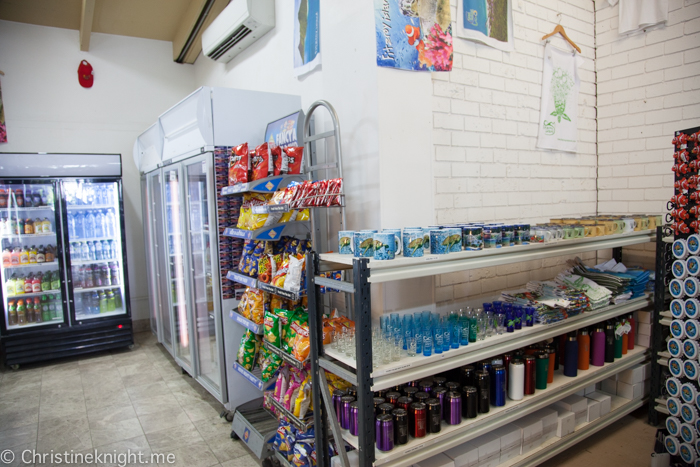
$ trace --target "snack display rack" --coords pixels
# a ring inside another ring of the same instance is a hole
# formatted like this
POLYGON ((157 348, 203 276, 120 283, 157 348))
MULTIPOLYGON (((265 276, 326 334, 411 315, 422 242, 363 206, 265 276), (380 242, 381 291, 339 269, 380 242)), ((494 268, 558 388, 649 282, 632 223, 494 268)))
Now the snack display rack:
MULTIPOLYGON (((536 325, 529 331, 491 338, 439 355, 435 358, 418 356, 373 369, 372 345, 371 284, 480 268, 612 248, 614 256, 621 256, 621 247, 652 242, 655 236, 654 231, 640 231, 627 234, 586 239, 582 241, 539 245, 535 248, 520 247, 498 250, 469 251, 421 260, 399 258, 393 261, 374 262, 367 258, 353 258, 347 255, 310 253, 307 260, 307 276, 309 280, 309 309, 317 312, 309 314, 312 371, 321 377, 330 371, 357 386, 357 399, 359 406, 359 436, 353 436, 346 430, 341 429, 329 404, 329 394, 321 394, 324 385, 314 385, 313 398, 315 425, 326 428, 316 430, 316 446, 328 444, 328 428, 358 450, 360 467, 382 465, 394 467, 409 466, 495 429, 646 360, 648 356, 648 348, 637 346, 621 359, 579 373, 575 378, 559 377, 546 389, 518 401, 509 400, 504 407, 492 408, 490 412, 471 420, 463 420, 461 424, 445 427, 439 433, 416 439, 385 453, 375 449, 375 433, 373 391, 414 380, 481 360, 536 341, 641 309, 650 304, 648 297, 617 304, 549 325, 536 325), (322 271, 344 269, 352 275, 352 282, 337 282, 332 286, 354 297, 356 362, 323 347, 322 309, 319 288, 329 281, 319 275, 322 271)), ((640 400, 616 403, 616 409, 606 417, 583 427, 574 437, 548 443, 538 450, 514 461, 510 465, 535 465, 634 410, 642 404, 640 400)), ((317 457, 318 467, 329 467, 330 460, 325 452, 317 457)))
MULTIPOLYGON (((298 418, 272 397, 264 393, 264 388, 273 384, 273 380, 263 383, 259 370, 251 372, 235 361, 233 365, 234 370, 242 374, 246 379, 263 393, 260 398, 235 410, 232 426, 232 437, 242 439, 262 462, 263 466, 268 466, 278 461, 282 465, 290 465, 284 457, 270 450, 268 441, 276 432, 278 425, 278 419, 262 405, 265 399, 295 427, 304 432, 314 425, 314 417, 312 413, 304 419, 298 418), (257 404, 259 408, 249 409, 250 404, 257 404)), ((303 174, 270 177, 252 182, 221 188, 221 196, 238 196, 248 192, 271 193, 286 187, 293 181, 323 179, 322 169, 328 176, 328 170, 336 170, 338 177, 342 179, 342 155, 340 143, 340 129, 336 112, 330 104, 324 101, 317 101, 311 105, 305 116, 303 135, 311 135, 312 113, 319 107, 324 107, 329 111, 334 131, 304 137, 306 158, 303 174), (315 142, 330 137, 335 138, 335 160, 314 165, 315 142)), ((311 210, 310 221, 295 221, 268 226, 252 231, 248 231, 230 227, 223 228, 220 235, 249 240, 277 241, 284 235, 297 235, 304 231, 311 236, 314 247, 320 244, 320 230, 314 227, 318 222, 315 211, 316 206, 308 206, 311 210)), ((298 300, 305 295, 303 291, 295 292, 276 287, 235 271, 228 271, 225 277, 231 281, 291 300, 298 300)), ((301 362, 286 352, 263 340, 264 347, 281 358, 286 363, 296 368, 303 368, 309 361, 301 362)), ((263 334, 264 326, 250 321, 232 309, 230 317, 233 321, 258 335, 263 334)), ((288 204, 264 206, 254 213, 288 212, 290 208, 288 204)), ((345 215, 342 206, 332 206, 341 208, 342 229, 345 224, 345 215)), ((313 384, 313 391, 317 390, 318 384, 313 384)), ((341 188, 340 199, 344 198, 341 188)))

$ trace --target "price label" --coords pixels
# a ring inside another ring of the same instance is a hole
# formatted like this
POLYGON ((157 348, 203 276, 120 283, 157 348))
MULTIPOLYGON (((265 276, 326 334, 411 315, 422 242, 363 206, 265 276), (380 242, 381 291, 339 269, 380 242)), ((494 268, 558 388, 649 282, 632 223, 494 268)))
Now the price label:
POLYGON ((438 255, 429 255, 424 257, 424 261, 432 261, 440 259, 438 255))

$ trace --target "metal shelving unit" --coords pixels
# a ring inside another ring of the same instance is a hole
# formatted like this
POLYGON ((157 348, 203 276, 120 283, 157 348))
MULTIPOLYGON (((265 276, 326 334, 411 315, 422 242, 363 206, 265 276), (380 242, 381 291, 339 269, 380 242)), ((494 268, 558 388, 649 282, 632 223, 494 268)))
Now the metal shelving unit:
MULTIPOLYGON (((535 244, 480 251, 465 251, 439 256, 432 255, 421 258, 398 258, 392 261, 378 261, 346 255, 310 253, 307 259, 309 309, 318 311, 309 315, 312 372, 315 382, 329 370, 357 386, 360 417, 359 436, 355 437, 340 429, 332 409, 325 398, 330 398, 314 385, 313 397, 314 413, 316 430, 316 446, 326 446, 329 438, 328 428, 357 448, 361 467, 380 465, 392 467, 408 466, 495 429, 647 359, 647 349, 639 346, 617 361, 579 373, 577 378, 558 376, 548 388, 520 401, 508 401, 505 407, 492 408, 489 413, 456 426, 444 426, 440 433, 419 439, 411 439, 408 444, 384 453, 375 449, 375 430, 373 416, 373 391, 455 368, 560 334, 643 308, 650 303, 647 297, 585 313, 551 325, 537 325, 530 329, 494 337, 432 357, 411 357, 373 369, 371 341, 371 284, 494 266, 611 248, 615 256, 620 257, 622 247, 652 242, 657 232, 649 230, 616 235, 570 240, 547 244, 535 244), (353 296, 357 360, 353 361, 323 347, 320 286, 332 287, 353 296), (319 277, 320 272, 352 269, 352 282, 338 282, 319 277)), ((522 459, 522 465, 533 465, 553 455, 601 428, 640 405, 640 400, 597 423, 589 424, 571 439, 567 438, 561 444, 551 443, 539 450, 532 461, 533 452, 522 459)), ((316 465, 324 467, 330 466, 329 457, 319 454, 316 465)))

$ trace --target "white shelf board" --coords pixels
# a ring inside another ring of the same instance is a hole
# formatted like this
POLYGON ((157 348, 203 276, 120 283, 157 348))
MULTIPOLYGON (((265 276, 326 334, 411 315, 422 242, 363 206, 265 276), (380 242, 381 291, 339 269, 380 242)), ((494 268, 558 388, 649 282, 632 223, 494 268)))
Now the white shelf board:
MULTIPOLYGON (((576 378, 565 377, 560 370, 555 374, 553 382, 545 390, 537 390, 534 395, 526 396, 523 400, 515 401, 508 399, 504 407, 491 406, 490 411, 471 420, 464 420, 458 425, 443 425, 440 433, 417 439, 409 437, 409 442, 388 452, 382 452, 375 449, 375 466, 384 465, 389 467, 408 466, 475 438, 538 410, 582 389, 644 361, 647 357, 647 348, 635 345, 635 349, 631 350, 623 357, 601 367, 592 366, 587 370, 579 370, 576 378)), ((358 438, 350 434, 348 430, 341 430, 345 440, 355 448, 359 447, 358 438)))
POLYGON ((8 331, 13 330, 33 328, 38 327, 50 325, 62 324, 64 322, 63 317, 63 313, 61 309, 61 313, 58 317, 48 321, 44 321, 37 323, 26 323, 22 325, 16 324, 18 325, 12 325, 7 327, 8 331))
POLYGON ((610 395, 611 399, 611 411, 607 414, 591 422, 583 424, 577 427, 575 432, 563 438, 554 437, 546 441, 539 447, 525 454, 518 456, 498 465, 498 467, 525 467, 536 466, 565 450, 625 416, 640 407, 644 404, 644 400, 640 398, 631 400, 614 395, 610 395))
MULTIPOLYGON (((372 390, 376 391, 392 387, 409 381, 416 380, 481 360, 491 356, 506 352, 556 336, 643 308, 650 303, 648 297, 641 297, 618 305, 613 305, 565 319, 559 322, 546 325, 538 324, 513 332, 495 336, 455 349, 428 357, 419 356, 409 357, 405 354, 399 361, 380 366, 372 371, 373 383, 372 390)), ((327 346, 324 354, 352 368, 356 368, 356 361, 327 346)))
POLYGON ((114 311, 95 314, 76 314, 76 321, 83 321, 113 316, 124 315, 127 313, 123 308, 119 308, 114 311))
MULTIPOLYGON (((420 258, 398 257, 393 260, 383 261, 369 260, 370 275, 369 282, 376 283, 435 275, 466 270, 482 268, 565 255, 572 255, 592 251, 648 243, 654 240, 655 232, 651 230, 622 234, 564 240, 554 243, 540 243, 474 251, 463 251, 441 255, 426 255, 420 258)), ((336 253, 319 254, 319 260, 351 266, 355 258, 351 255, 343 255, 336 253)))

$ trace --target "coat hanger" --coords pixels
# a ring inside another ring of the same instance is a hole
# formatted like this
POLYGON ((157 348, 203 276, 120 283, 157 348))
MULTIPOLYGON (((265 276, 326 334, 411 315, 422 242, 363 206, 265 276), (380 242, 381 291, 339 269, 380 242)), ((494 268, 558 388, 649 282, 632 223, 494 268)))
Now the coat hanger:
POLYGON ((547 34, 541 38, 544 40, 558 33, 562 35, 565 40, 579 53, 581 53, 581 49, 569 38, 564 29, 560 24, 558 24, 551 33, 547 34))

